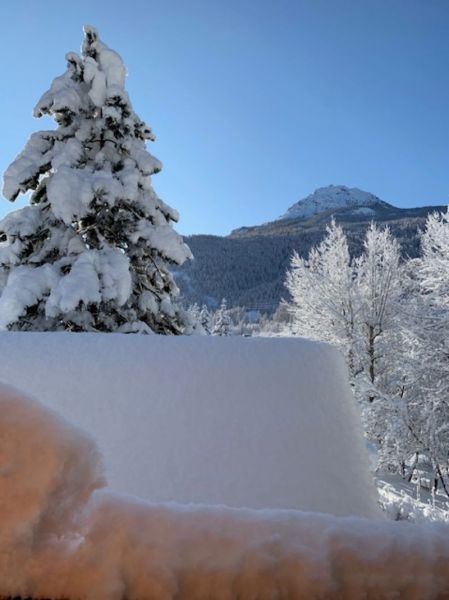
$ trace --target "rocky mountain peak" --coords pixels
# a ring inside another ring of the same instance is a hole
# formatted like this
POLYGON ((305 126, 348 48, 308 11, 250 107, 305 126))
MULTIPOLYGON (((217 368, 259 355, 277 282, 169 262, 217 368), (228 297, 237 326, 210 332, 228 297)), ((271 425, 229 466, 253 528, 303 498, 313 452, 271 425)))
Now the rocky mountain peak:
POLYGON ((367 215, 371 207, 379 207, 390 208, 391 206, 384 202, 375 195, 357 188, 352 188, 342 185, 330 185, 328 186, 319 188, 311 194, 292 205, 279 219, 307 219, 316 214, 334 209, 338 210, 342 209, 353 208, 361 213, 365 211, 367 215))

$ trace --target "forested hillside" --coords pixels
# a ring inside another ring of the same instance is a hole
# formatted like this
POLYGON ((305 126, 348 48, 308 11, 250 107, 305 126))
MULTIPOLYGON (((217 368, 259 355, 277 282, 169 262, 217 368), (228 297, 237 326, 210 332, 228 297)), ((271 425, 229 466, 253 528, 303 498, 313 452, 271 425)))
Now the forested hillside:
POLYGON ((321 212, 307 219, 282 219, 264 225, 239 229, 224 237, 205 235, 195 235, 184 238, 194 254, 194 259, 175 272, 175 277, 187 304, 204 303, 216 308, 223 297, 227 298, 229 306, 242 306, 271 313, 283 297, 287 297, 288 293, 284 286, 285 274, 290 264, 291 257, 294 250, 301 256, 306 256, 311 248, 322 240, 325 234, 325 228, 333 216, 347 234, 351 253, 356 256, 361 253, 362 242, 367 228, 372 220, 380 224, 388 225, 392 233, 400 241, 402 256, 416 257, 420 253, 418 231, 423 228, 428 214, 436 210, 443 210, 447 207, 432 206, 415 209, 399 209, 382 203, 381 210, 366 213, 346 208, 321 212))

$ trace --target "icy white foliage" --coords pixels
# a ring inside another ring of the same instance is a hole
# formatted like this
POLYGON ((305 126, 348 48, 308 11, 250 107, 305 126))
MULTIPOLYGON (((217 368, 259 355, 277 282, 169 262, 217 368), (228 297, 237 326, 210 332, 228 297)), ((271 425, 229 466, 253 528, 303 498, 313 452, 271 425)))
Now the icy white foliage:
POLYGON ((150 176, 161 170, 161 163, 146 150, 145 142, 154 139, 152 132, 134 112, 124 87, 126 71, 120 56, 100 41, 94 28, 86 27, 81 57, 72 52, 67 55, 68 67, 65 74, 55 80, 34 108, 35 117, 50 115, 57 121, 58 129, 33 134, 22 152, 5 172, 3 194, 10 200, 31 190, 31 205, 8 216, 1 221, 0 230, 6 240, 0 245, 0 265, 6 280, 0 306, 2 328, 29 330, 153 331, 160 333, 180 333, 189 329, 183 312, 172 302, 178 293, 167 265, 181 265, 192 254, 171 225, 179 216, 157 196, 151 186, 150 176), (19 264, 22 281, 25 272, 32 282, 30 293, 22 293, 15 270, 19 264))
POLYGON ((45 598, 77 598, 81 600, 136 600, 140 598, 204 600, 208 599, 339 598, 354 600, 365 597, 388 600, 394 597, 421 600, 444 597, 448 589, 449 529, 443 525, 418 525, 290 511, 229 509, 222 507, 167 505, 151 504, 106 490, 93 491, 104 484, 96 448, 90 438, 69 426, 36 402, 20 393, 0 386, 0 457, 0 595, 45 598))
POLYGON ((344 515, 372 516, 379 514, 373 481, 368 469, 359 416, 347 382, 347 373, 340 354, 327 345, 300 340, 202 336, 128 336, 116 334, 6 333, 0 334, 0 379, 37 395, 71 422, 88 431, 99 443, 113 488, 121 492, 134 494, 156 502, 170 501, 203 503, 255 508, 292 508, 344 515))
POLYGON ((316 189, 312 194, 292 205, 280 219, 288 219, 299 218, 306 219, 316 214, 333 209, 337 210, 342 208, 355 207, 359 214, 375 214, 375 210, 369 207, 384 207, 388 205, 371 193, 355 188, 349 188, 343 185, 339 186, 329 185, 331 186, 316 189))
POLYGON ((356 261, 350 258, 346 236, 341 228, 332 222, 322 243, 311 251, 307 260, 294 255, 292 259, 292 268, 287 274, 286 284, 292 298, 290 308, 293 333, 335 344, 344 353, 357 397, 360 401, 364 412, 366 433, 380 448, 380 461, 390 466, 395 463, 397 468, 406 459, 408 448, 401 447, 399 432, 403 435, 406 428, 402 415, 404 380, 399 364, 402 360, 400 330, 403 269, 400 263, 400 252, 398 243, 392 238, 388 228, 382 230, 372 224, 365 236, 363 253, 356 261))
POLYGON ((449 446, 449 409, 447 401, 449 390, 448 344, 449 316, 449 220, 447 212, 430 215, 421 237, 423 257, 400 264, 398 245, 387 229, 382 231, 373 225, 367 232, 362 256, 352 262, 349 258, 346 237, 338 226, 332 224, 323 243, 312 251, 307 260, 295 256, 286 280, 292 296, 291 311, 293 332, 337 344, 345 354, 356 394, 362 404, 366 434, 378 446, 378 466, 381 471, 400 473, 406 481, 416 476, 422 461, 426 464, 429 480, 435 492, 442 489, 449 498, 448 450, 449 446))
POLYGON ((426 228, 422 235, 423 258, 411 262, 408 269, 409 300, 407 308, 407 320, 402 337, 407 359, 404 363, 404 369, 409 381, 404 398, 408 430, 411 438, 409 444, 417 455, 426 457, 436 483, 443 486, 449 496, 448 454, 449 450, 449 407, 448 403, 449 383, 449 367, 448 363, 449 345, 447 333, 449 329, 449 218, 447 213, 434 213, 428 217, 426 228))
POLYGON ((333 222, 327 229, 327 235, 319 246, 311 250, 307 260, 294 253, 291 264, 291 269, 287 272, 286 285, 292 299, 290 310, 293 318, 292 329, 293 333, 314 339, 327 341, 337 346, 345 355, 352 376, 355 369, 355 316, 357 309, 357 292, 353 284, 354 275, 346 237, 341 228, 333 222))

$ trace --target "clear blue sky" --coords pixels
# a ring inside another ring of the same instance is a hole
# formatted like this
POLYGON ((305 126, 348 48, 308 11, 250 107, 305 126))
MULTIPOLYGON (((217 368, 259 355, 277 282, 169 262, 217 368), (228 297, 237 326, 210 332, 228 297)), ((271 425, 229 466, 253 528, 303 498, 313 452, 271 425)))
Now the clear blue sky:
MULTIPOLYGON (((333 183, 363 188, 400 207, 449 202, 449 0, 175 0, 153 1, 79 0, 75 2, 17 0, 0 4, 2 93, 0 97, 0 171, 4 171, 25 143, 31 131, 52 127, 54 123, 33 120, 31 109, 54 77, 65 71, 65 52, 79 50, 84 22, 97 27, 103 40, 122 55, 129 72, 127 87, 136 112, 153 128, 158 140, 149 148, 163 163, 165 169, 152 180, 158 195, 181 212, 179 232, 225 234, 236 227, 270 221, 315 188, 333 183)), ((2 198, 0 215, 15 207, 2 198)))

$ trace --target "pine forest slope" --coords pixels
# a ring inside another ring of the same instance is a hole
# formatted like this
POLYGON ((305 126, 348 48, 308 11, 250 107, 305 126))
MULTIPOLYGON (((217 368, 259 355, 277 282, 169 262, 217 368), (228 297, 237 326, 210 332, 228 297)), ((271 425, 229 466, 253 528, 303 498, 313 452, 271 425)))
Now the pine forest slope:
POLYGON ((281 299, 288 296, 283 284, 286 272, 294 249, 302 256, 306 256, 311 248, 323 239, 326 226, 332 218, 342 225, 348 236, 351 253, 355 256, 361 253, 364 234, 371 221, 388 226, 401 245, 403 256, 412 258, 419 255, 419 230, 424 228, 427 215, 432 212, 446 210, 446 206, 431 206, 403 209, 392 206, 365 192, 340 186, 330 186, 319 190, 294 205, 279 219, 259 226, 239 228, 226 237, 207 235, 193 235, 185 238, 195 258, 175 272, 175 277, 186 303, 205 303, 215 308, 224 296, 230 306, 241 306, 270 313, 275 310, 281 299), (317 192, 321 192, 325 199, 320 203, 317 192), (335 195, 333 206, 329 199, 330 193, 335 195), (347 196, 356 197, 354 202, 347 196), (313 199, 307 207, 307 201, 313 199))

